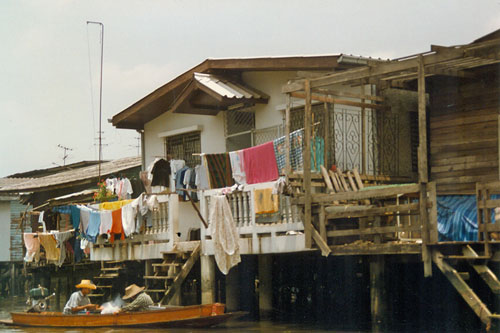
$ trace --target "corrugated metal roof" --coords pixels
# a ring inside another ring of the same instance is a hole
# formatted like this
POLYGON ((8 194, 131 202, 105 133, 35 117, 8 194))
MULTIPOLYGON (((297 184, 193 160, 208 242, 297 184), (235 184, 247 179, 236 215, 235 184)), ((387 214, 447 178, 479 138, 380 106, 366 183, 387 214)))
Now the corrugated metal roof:
POLYGON ((0 188, 7 186, 11 186, 26 182, 27 181, 32 180, 32 178, 0 178, 0 188))
MULTIPOLYGON (((23 192, 32 191, 64 184, 68 184, 81 181, 90 180, 99 176, 99 166, 97 165, 90 166, 62 172, 48 176, 27 180, 16 184, 1 186, 0 188, 0 192, 23 192)), ((101 177, 105 178, 107 176, 118 172, 136 167, 141 166, 141 157, 129 157, 106 162, 101 164, 101 177)))
POLYGON ((249 99, 253 98, 257 99, 264 98, 261 94, 253 90, 238 83, 233 82, 223 79, 211 74, 199 73, 194 73, 194 79, 198 82, 216 93, 221 96, 227 98, 244 99, 242 98, 249 99))

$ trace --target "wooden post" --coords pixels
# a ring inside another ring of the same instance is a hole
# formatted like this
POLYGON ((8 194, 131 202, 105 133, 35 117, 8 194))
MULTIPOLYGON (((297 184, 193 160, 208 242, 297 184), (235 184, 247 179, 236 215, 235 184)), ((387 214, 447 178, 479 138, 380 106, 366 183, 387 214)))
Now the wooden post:
POLYGON ((272 266, 273 268, 272 255, 268 254, 265 255, 258 255, 258 266, 259 288, 259 319, 268 319, 271 317, 273 308, 272 299, 273 292, 272 287, 272 266))
POLYGON ((384 332, 386 324, 386 298, 384 281, 385 261, 382 255, 372 256, 370 263, 370 288, 371 310, 372 328, 372 332, 384 332))
POLYGON ((418 65, 418 113, 419 135, 418 158, 418 168, 419 182, 428 183, 428 174, 427 151, 427 137, 426 114, 426 99, 425 76, 423 58, 420 54, 418 65))
POLYGON ((215 264, 213 256, 205 255, 201 255, 200 259, 201 269, 201 300, 202 304, 207 304, 214 303, 215 299, 215 264))
POLYGON ((230 270, 226 276, 226 310, 229 312, 236 311, 240 309, 240 290, 239 269, 239 265, 236 265, 230 270))
POLYGON ((285 120, 285 161, 286 159, 285 168, 285 173, 287 176, 291 173, 290 152, 291 147, 290 142, 290 114, 291 102, 291 98, 290 94, 286 94, 286 99, 285 120))
MULTIPOLYGON (((366 131, 366 123, 365 119, 366 113, 364 105, 361 109, 361 142, 362 146, 361 153, 361 168, 362 174, 366 174, 367 156, 367 152, 366 131)), ((361 95, 365 95, 365 84, 361 85, 361 95)), ((365 99, 361 99, 361 103, 365 103, 365 99)))
POLYGON ((305 145, 303 155, 303 178, 304 176, 303 184, 303 188, 305 196, 304 217, 304 223, 305 245, 306 248, 311 248, 312 244, 311 223, 311 112, 312 114, 311 105, 311 89, 309 80, 305 80, 305 96, 306 94, 305 103, 304 126, 304 143, 305 145))
POLYGON ((432 261, 430 249, 428 248, 429 240, 429 223, 427 205, 427 183, 420 183, 419 214, 419 218, 421 223, 422 231, 422 236, 421 234, 422 242, 422 260, 424 264, 424 277, 428 277, 432 276, 432 261))
POLYGON ((324 114, 323 125, 324 147, 324 157, 325 169, 329 169, 331 165, 330 163, 329 152, 329 145, 330 129, 329 112, 328 103, 324 102, 324 114))

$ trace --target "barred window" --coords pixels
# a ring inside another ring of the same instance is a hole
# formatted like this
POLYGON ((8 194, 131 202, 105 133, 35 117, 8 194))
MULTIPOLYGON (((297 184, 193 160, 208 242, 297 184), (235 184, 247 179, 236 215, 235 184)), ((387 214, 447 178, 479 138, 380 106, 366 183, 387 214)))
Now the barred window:
POLYGON ((201 153, 201 143, 200 132, 190 132, 192 133, 187 133, 173 136, 165 138, 165 143, 166 155, 173 159, 180 159, 185 161, 187 166, 194 167, 201 163, 201 159, 199 155, 192 155, 201 153))
POLYGON ((225 124, 226 146, 226 151, 233 151, 250 147, 253 145, 252 138, 252 133, 255 128, 255 113, 253 109, 249 109, 247 110, 238 111, 234 110, 225 112, 225 124))

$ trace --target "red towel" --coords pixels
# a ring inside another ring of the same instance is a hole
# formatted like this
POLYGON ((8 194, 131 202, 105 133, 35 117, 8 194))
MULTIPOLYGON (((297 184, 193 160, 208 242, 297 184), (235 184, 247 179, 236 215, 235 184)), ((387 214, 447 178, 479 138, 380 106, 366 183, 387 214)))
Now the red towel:
POLYGON ((112 225, 110 238, 110 242, 113 243, 114 241, 114 235, 117 234, 121 234, 121 241, 125 238, 123 229, 122 224, 122 212, 121 208, 116 210, 112 211, 112 225))
POLYGON ((276 180, 279 176, 273 143, 273 141, 249 148, 243 150, 244 162, 244 167, 247 179, 247 184, 252 184, 276 180))

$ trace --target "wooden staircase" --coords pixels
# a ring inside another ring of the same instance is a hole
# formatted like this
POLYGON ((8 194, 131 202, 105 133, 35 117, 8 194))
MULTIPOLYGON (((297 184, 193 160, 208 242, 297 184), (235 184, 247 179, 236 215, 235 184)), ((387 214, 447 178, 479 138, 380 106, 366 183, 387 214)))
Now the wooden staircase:
POLYGON ((174 250, 167 252, 162 252, 163 260, 161 263, 152 263, 153 275, 145 275, 144 278, 147 292, 151 294, 156 294, 160 305, 169 304, 173 299, 175 295, 179 292, 183 282, 200 256, 201 248, 201 242, 190 252, 183 252, 174 250))
POLYGON ((94 282, 97 287, 96 291, 89 295, 89 297, 96 298, 100 300, 104 300, 110 296, 111 296, 111 291, 113 287, 113 281, 120 277, 121 270, 124 270, 123 261, 101 261, 101 269, 99 275, 94 277, 94 282))
POLYGON ((433 250, 432 254, 432 258, 435 264, 451 283, 474 312, 486 326, 488 331, 490 327, 493 319, 500 320, 500 314, 493 314, 466 282, 470 277, 468 272, 459 272, 454 267, 459 261, 464 261, 472 267, 495 295, 500 295, 500 282, 495 274, 487 265, 487 263, 491 256, 484 255, 480 255, 469 245, 462 246, 462 255, 443 255, 437 250, 433 250))

